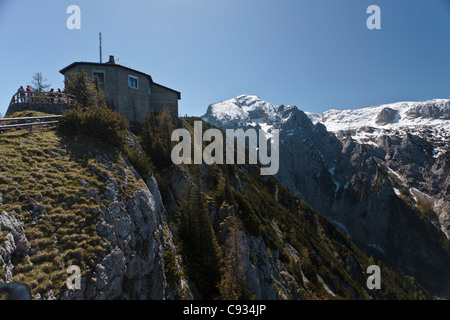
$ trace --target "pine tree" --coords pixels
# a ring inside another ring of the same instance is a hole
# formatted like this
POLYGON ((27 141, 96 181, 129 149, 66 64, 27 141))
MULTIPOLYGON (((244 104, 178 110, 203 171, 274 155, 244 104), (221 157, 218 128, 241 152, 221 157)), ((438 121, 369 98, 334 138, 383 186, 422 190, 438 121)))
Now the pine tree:
POLYGON ((228 236, 225 244, 224 271, 220 282, 218 286, 221 298, 227 300, 235 300, 245 298, 249 298, 249 293, 247 288, 246 290, 246 285, 245 272, 243 268, 244 252, 242 241, 243 233, 239 226, 238 220, 234 215, 227 218, 226 223, 228 232, 228 236))
POLYGON ((171 136, 173 131, 177 128, 177 122, 173 115, 172 115, 168 109, 164 108, 158 113, 157 117, 157 121, 159 130, 158 130, 163 148, 164 156, 165 158, 170 159, 171 155, 171 151, 173 144, 171 140, 171 136))
MULTIPOLYGON (((192 183, 188 180, 186 187, 183 191, 183 199, 180 203, 180 210, 178 228, 180 236, 184 243, 184 252, 191 252, 191 247, 190 249, 191 244, 190 240, 192 240, 193 236, 198 233, 197 229, 198 225, 197 221, 192 209, 192 198, 193 188, 192 183)), ((188 256, 192 256, 189 253, 188 256)))
POLYGON ((82 108, 89 108, 106 107, 106 101, 103 92, 95 82, 95 81, 89 78, 86 72, 83 70, 74 74, 70 74, 66 77, 65 84, 65 93, 70 96, 74 97, 78 104, 82 108))
POLYGON ((150 155, 153 147, 154 136, 153 131, 154 129, 150 119, 151 116, 148 116, 140 134, 139 135, 140 143, 143 149, 147 154, 148 155, 150 155))
POLYGON ((158 169, 162 169, 168 167, 172 163, 171 158, 171 151, 174 144, 171 140, 172 133, 177 127, 178 122, 168 110, 164 109, 158 113, 152 112, 148 115, 146 123, 140 135, 140 137, 143 147, 147 154, 151 157, 153 162, 158 169))
POLYGON ((47 83, 47 79, 43 76, 42 72, 38 71, 39 72, 34 73, 32 79, 31 85, 35 92, 42 92, 49 88, 50 86, 51 85, 47 83))
POLYGON ((201 189, 203 185, 200 170, 194 166, 193 183, 189 182, 184 192, 184 199, 180 205, 180 212, 179 227, 180 237, 189 275, 193 279, 200 294, 204 299, 208 299, 212 298, 218 294, 217 285, 219 283, 221 275, 220 271, 221 257, 220 249, 213 229, 210 220, 205 196, 201 189))
POLYGON ((225 178, 225 183, 223 187, 223 193, 224 201, 226 201, 233 204, 234 200, 231 190, 229 179, 226 175, 225 178))
POLYGON ((235 202, 234 199, 230 185, 228 176, 225 176, 225 181, 223 182, 221 181, 218 185, 214 194, 214 198, 215 202, 219 207, 223 205, 224 201, 225 202, 229 204, 233 204, 235 202))

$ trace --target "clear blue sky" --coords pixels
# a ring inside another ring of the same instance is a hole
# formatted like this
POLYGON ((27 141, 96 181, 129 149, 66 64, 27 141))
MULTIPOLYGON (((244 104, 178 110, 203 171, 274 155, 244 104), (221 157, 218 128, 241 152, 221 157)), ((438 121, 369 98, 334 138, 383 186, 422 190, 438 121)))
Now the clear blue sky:
POLYGON ((152 75, 154 81, 181 91, 180 114, 203 115, 209 104, 243 94, 252 94, 275 104, 294 104, 305 111, 321 112, 331 108, 353 108, 406 100, 423 100, 437 98, 450 98, 450 0, 180 0, 97 0, 93 1, 59 0, 0 0, 0 113, 4 114, 12 95, 20 85, 30 84, 33 72, 41 71, 55 89, 63 86, 63 77, 58 71, 74 61, 99 61, 98 33, 102 32, 104 62, 110 54, 119 59, 118 63, 152 75), (370 30, 366 28, 367 7, 374 4, 381 8, 382 30, 370 30), (81 9, 81 30, 70 30, 66 28, 67 6, 77 4, 81 9))

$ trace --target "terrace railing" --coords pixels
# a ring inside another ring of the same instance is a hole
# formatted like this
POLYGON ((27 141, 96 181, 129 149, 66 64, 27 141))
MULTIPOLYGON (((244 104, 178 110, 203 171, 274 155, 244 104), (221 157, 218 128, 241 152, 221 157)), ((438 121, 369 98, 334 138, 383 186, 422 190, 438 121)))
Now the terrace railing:
POLYGON ((15 104, 23 103, 34 104, 40 104, 57 103, 61 104, 76 105, 74 98, 61 92, 16 92, 13 96, 10 103, 10 107, 15 104))

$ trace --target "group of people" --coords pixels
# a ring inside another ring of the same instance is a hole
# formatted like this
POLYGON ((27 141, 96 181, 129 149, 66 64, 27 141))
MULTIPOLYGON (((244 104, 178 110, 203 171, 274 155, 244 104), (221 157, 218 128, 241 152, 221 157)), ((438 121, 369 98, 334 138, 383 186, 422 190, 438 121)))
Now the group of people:
MULTIPOLYGON (((19 86, 18 93, 18 101, 22 103, 26 101, 29 103, 31 102, 35 102, 33 98, 34 97, 33 90, 28 84, 25 90, 23 86, 19 86)), ((50 103, 54 103, 56 99, 57 103, 61 102, 64 95, 59 87, 57 90, 59 91, 55 92, 53 88, 47 93, 50 103)), ((45 99, 45 94, 44 97, 44 101, 41 102, 46 102, 45 99)))
POLYGON ((25 91, 28 99, 28 102, 30 102, 30 99, 32 95, 33 90, 32 89, 28 84, 26 90, 25 90, 22 85, 18 90, 19 96, 18 94, 19 102, 25 102, 25 91))

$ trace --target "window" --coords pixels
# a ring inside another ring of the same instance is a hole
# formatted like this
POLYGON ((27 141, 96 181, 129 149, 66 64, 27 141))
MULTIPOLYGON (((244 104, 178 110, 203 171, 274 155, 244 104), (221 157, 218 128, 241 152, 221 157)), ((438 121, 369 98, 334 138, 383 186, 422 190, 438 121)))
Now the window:
POLYGON ((105 81, 105 72, 100 70, 93 70, 92 72, 92 76, 95 80, 95 77, 98 77, 100 83, 104 83, 105 81))
POLYGON ((129 87, 131 88, 138 89, 138 78, 133 76, 129 75, 129 87))
POLYGON ((151 88, 149 86, 149 95, 151 95, 151 88))

